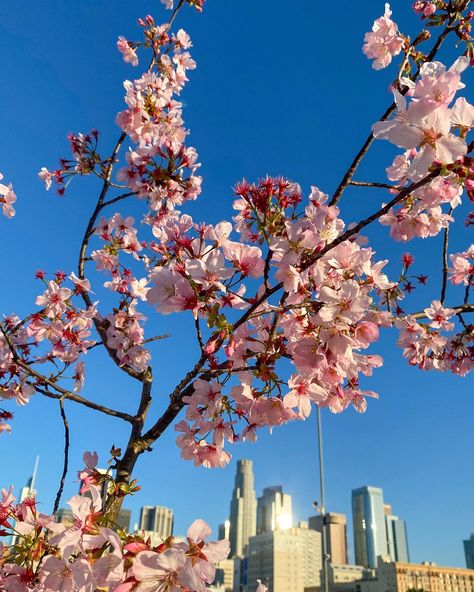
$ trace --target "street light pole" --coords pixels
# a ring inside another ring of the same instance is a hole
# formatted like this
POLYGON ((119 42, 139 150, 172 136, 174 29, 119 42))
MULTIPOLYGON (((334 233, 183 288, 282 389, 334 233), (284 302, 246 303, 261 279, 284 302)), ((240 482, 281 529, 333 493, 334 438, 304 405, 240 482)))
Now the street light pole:
POLYGON ((316 404, 317 414, 318 448, 319 454, 319 468, 321 504, 320 509, 322 521, 322 568, 323 592, 329 592, 328 564, 327 543, 326 520, 325 495, 324 488, 324 476, 323 453, 321 418, 321 412, 320 407, 316 404))

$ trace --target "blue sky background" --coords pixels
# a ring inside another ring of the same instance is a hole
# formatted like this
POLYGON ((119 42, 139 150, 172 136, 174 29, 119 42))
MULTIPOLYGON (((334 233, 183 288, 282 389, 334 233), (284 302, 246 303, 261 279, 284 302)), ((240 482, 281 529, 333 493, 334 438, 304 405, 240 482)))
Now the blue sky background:
MULTIPOLYGON (((267 174, 282 174, 299 182, 307 194, 311 183, 331 193, 373 123, 391 101, 387 89, 394 71, 374 72, 360 50, 363 35, 383 10, 383 2, 344 3, 343 15, 335 15, 327 3, 283 0, 208 0, 203 15, 185 9, 177 22, 191 34, 198 66, 184 94, 186 122, 203 164, 204 192, 189 210, 197 220, 217 221, 231 217, 232 185, 244 176, 251 181, 267 174)), ((97 183, 80 179, 64 199, 45 192, 35 176, 41 166, 56 167, 57 157, 69 155, 65 135, 70 131, 101 130, 104 149, 116 139, 115 113, 123 108, 122 80, 140 73, 124 64, 114 46, 118 35, 139 39, 136 18, 151 13, 163 21, 168 17, 157 0, 73 0, 37 0, 27 3, 5 0, 0 3, 0 51, 3 81, 0 96, 1 170, 19 194, 17 219, 0 221, 2 247, 0 311, 25 315, 31 310, 40 287, 33 278, 36 269, 73 271, 81 237, 97 193, 97 183)), ((464 566, 462 542, 474 530, 473 418, 472 379, 424 372, 409 368, 394 345, 396 335, 388 333, 376 348, 387 362, 365 385, 380 393, 381 401, 371 401, 365 416, 350 410, 339 416, 323 413, 326 461, 328 510, 350 513, 350 489, 366 484, 381 486, 395 513, 407 520, 411 560, 464 566)), ((257 494, 267 485, 281 484, 292 496, 297 519, 305 519, 312 511, 311 501, 318 498, 315 415, 304 421, 261 434, 258 444, 233 446, 234 461, 224 470, 197 469, 181 459, 170 430, 139 463, 137 474, 143 489, 125 505, 134 509, 134 521, 142 504, 161 504, 174 508, 176 532, 181 534, 195 517, 203 517, 215 527, 227 517, 236 458, 254 459, 257 494)), ((41 456, 38 487, 44 510, 51 511, 62 461, 62 428, 56 402, 35 397, 28 407, 16 410, 12 436, 0 437, 1 485, 21 487, 30 474, 37 454, 41 456)), ((160 318, 149 308, 150 335, 169 331, 173 337, 153 346, 156 381, 154 414, 165 405, 168 392, 193 363, 196 354, 189 315, 160 318)), ((104 459, 112 443, 122 446, 128 433, 121 423, 67 404, 72 433, 71 468, 80 468, 83 449, 97 450, 104 459)), ((415 273, 428 273, 430 285, 414 295, 412 305, 415 310, 429 293, 438 298, 441 238, 396 246, 388 240, 387 228, 377 226, 368 233, 379 258, 393 257, 392 274, 399 272, 399 255, 408 249, 416 255, 415 273)), ((85 396, 132 411, 138 398, 137 388, 94 349, 89 361, 85 396)), ((348 191, 341 205, 347 223, 371 211, 385 196, 374 190, 348 191)), ((385 181, 383 171, 395 153, 388 144, 378 142, 356 178, 385 181)), ((404 32, 415 34, 417 25, 408 0, 394 5, 394 17, 404 32)), ((461 221, 452 239, 452 252, 464 249, 469 239, 461 221)), ((78 489, 71 472, 63 501, 78 489)), ((462 296, 450 288, 447 304, 458 304, 462 296)), ((444 56, 449 64, 455 54, 447 50, 444 56)), ((133 204, 129 211, 141 216, 133 204)))

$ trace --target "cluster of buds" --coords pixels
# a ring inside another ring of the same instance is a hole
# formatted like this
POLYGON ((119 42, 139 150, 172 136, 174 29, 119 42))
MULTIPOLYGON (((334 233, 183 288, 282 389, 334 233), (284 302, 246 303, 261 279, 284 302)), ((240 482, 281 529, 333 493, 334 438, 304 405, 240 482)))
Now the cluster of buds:
POLYGON ((57 187, 57 193, 62 196, 70 182, 77 175, 88 175, 98 167, 99 176, 105 173, 104 165, 105 166, 97 152, 97 148, 99 132, 94 129, 88 134, 68 134, 67 138, 70 144, 72 159, 61 159, 59 168, 51 172, 44 166, 38 174, 39 178, 44 182, 47 190, 49 190, 54 182, 57 187))

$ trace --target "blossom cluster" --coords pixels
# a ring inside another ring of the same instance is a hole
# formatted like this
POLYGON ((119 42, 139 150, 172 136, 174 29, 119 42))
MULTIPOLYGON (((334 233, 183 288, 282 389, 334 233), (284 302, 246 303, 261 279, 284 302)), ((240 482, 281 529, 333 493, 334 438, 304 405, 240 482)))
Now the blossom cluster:
POLYGON ((100 177, 102 160, 97 151, 98 145, 99 132, 93 128, 90 133, 86 134, 81 133, 77 134, 70 133, 67 137, 70 145, 72 155, 72 159, 61 158, 59 169, 52 171, 43 166, 37 176, 44 182, 46 190, 50 189, 54 183, 56 185, 58 195, 63 196, 68 185, 75 176, 86 176, 94 172, 100 177))
MULTIPOLYGON (((15 400, 18 405, 26 405, 38 386, 42 388, 49 386, 41 374, 41 368, 53 364, 43 373, 48 376, 49 384, 53 386, 66 376, 71 365, 75 364, 73 376, 69 377, 71 388, 76 393, 80 391, 84 383, 84 363, 78 359, 95 345, 95 340, 91 337, 93 329, 93 320, 97 314, 95 304, 86 309, 77 306, 74 301, 82 293, 90 290, 89 282, 78 278, 74 273, 68 277, 63 272, 57 272, 53 280, 46 281, 44 272, 40 271, 36 275, 45 285, 45 291, 37 297, 36 304, 42 308, 22 321, 15 314, 5 318, 0 335, 0 400, 7 401, 15 400), (68 279, 72 287, 65 287, 68 279)), ((9 431, 9 426, 5 421, 12 418, 12 414, 3 410, 5 423, 0 423, 0 431, 9 431)))
POLYGON ((466 326, 464 331, 450 338, 442 333, 452 331, 454 324, 451 320, 456 311, 444 307, 439 300, 432 302, 431 306, 424 310, 428 322, 419 322, 413 317, 409 315, 395 322, 400 330, 398 344, 403 350, 403 354, 408 360, 411 365, 415 365, 424 370, 434 369, 451 371, 462 376, 466 375, 474 366, 473 356, 474 348, 472 329, 466 326))
MULTIPOLYGON (((17 503, 11 489, 2 491, 0 501, 0 537, 14 536, 13 548, 0 544, 0 588, 6 592, 56 592, 60 590, 74 592, 92 592, 98 589, 110 592, 149 592, 156 590, 172 590, 176 592, 205 592, 215 576, 215 565, 228 556, 230 541, 207 542, 211 529, 203 520, 197 519, 188 529, 186 538, 182 541, 171 536, 155 547, 141 533, 131 534, 112 528, 108 521, 102 497, 104 475, 96 470, 97 454, 84 453, 86 467, 77 474, 82 484, 81 493, 68 501, 73 515, 73 524, 69 526, 56 522, 55 517, 41 513, 35 498, 27 498, 17 503)), ((114 484, 109 477, 109 488, 114 484)))
POLYGON ((462 97, 457 99, 451 109, 450 105, 457 91, 465 86, 461 83, 461 73, 468 65, 468 58, 459 58, 449 70, 439 62, 426 63, 422 66, 420 79, 415 83, 403 77, 410 103, 397 89, 393 90, 397 106, 397 112, 394 118, 374 124, 373 133, 376 138, 385 139, 405 149, 404 153, 396 157, 392 165, 387 170, 388 178, 400 187, 410 182, 417 183, 427 178, 430 172, 438 171, 439 175, 423 184, 411 193, 409 198, 399 206, 392 209, 380 219, 381 223, 390 226, 393 239, 406 241, 416 237, 424 238, 437 235, 442 228, 446 228, 453 219, 451 213, 461 202, 464 181, 469 175, 470 157, 465 156, 468 150, 466 136, 474 125, 474 107, 462 97), (442 208, 445 204, 449 206, 449 212, 444 212, 442 208))
POLYGON ((401 51, 404 44, 404 38, 399 33, 397 24, 390 19, 392 12, 388 3, 385 3, 385 11, 383 16, 375 20, 371 32, 366 33, 362 50, 369 59, 374 59, 372 67, 377 70, 385 68, 391 63, 393 56, 397 56, 401 51))

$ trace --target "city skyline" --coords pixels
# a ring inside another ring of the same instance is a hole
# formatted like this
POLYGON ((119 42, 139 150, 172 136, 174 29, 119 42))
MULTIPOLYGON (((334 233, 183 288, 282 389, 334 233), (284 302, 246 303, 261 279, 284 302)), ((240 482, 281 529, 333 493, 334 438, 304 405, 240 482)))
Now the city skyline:
MULTIPOLYGON (((154 506, 147 504, 140 506, 133 504, 133 509, 125 506, 121 510, 127 514, 127 519, 130 526, 130 532, 140 527, 142 514, 144 509, 158 509, 167 510, 171 516, 171 530, 173 527, 175 518, 173 510, 160 505, 154 506)), ((348 564, 352 565, 356 564, 353 544, 354 520, 353 522, 352 512, 345 513, 333 512, 328 511, 328 514, 347 516, 346 528, 348 560, 348 564)), ((474 534, 471 534, 470 540, 460 539, 461 554, 466 559, 458 564, 444 562, 433 562, 438 565, 465 568, 468 562, 467 555, 467 549, 473 545, 474 534)), ((229 531, 230 524, 228 519, 223 519, 215 515, 207 518, 211 525, 215 525, 213 528, 213 536, 217 539, 219 534, 226 523, 226 530, 229 531)), ((24 488, 17 488, 22 494, 33 485, 38 477, 38 467, 39 457, 37 456, 35 462, 33 472, 30 477, 26 479, 24 488)), ((255 496, 256 501, 263 496, 264 492, 277 491, 283 493, 283 486, 272 486, 264 485, 259 490, 259 486, 254 488, 255 496), (263 495, 257 495, 260 490, 263 495)), ((313 511, 304 515, 293 512, 293 526, 297 526, 300 522, 309 521, 318 517, 312 515, 313 511)), ((398 517, 391 514, 394 500, 391 499, 391 504, 384 503, 382 495, 382 506, 384 513, 384 518, 389 517, 399 521, 398 517)), ((63 496, 63 501, 58 510, 59 514, 64 511, 69 515, 69 509, 65 505, 63 496)), ((298 500, 298 494, 295 495, 286 491, 284 495, 290 498, 290 508, 293 499, 298 500)), ((434 561, 426 555, 424 559, 416 561, 410 559, 410 563, 421 563, 425 561, 434 561)), ((177 536, 182 536, 186 532, 186 528, 172 532, 177 536)), ((363 486, 361 489, 369 488, 383 491, 383 488, 379 488, 371 486, 363 486)), ((236 464, 237 467, 243 460, 245 465, 249 459, 240 459, 236 464)), ((257 504, 255 512, 256 518, 255 526, 257 530, 257 504)), ((404 561, 391 556, 392 560, 404 561)), ((134 498, 130 498, 126 501, 130 502, 134 498)), ((252 475, 258 478, 258 470, 256 475, 252 475)), ((235 489, 235 475, 233 479, 235 489)), ((348 492, 350 496, 352 502, 352 495, 348 492)), ((225 492, 222 498, 226 498, 225 492)), ((405 524, 405 520, 400 521, 405 524)))

